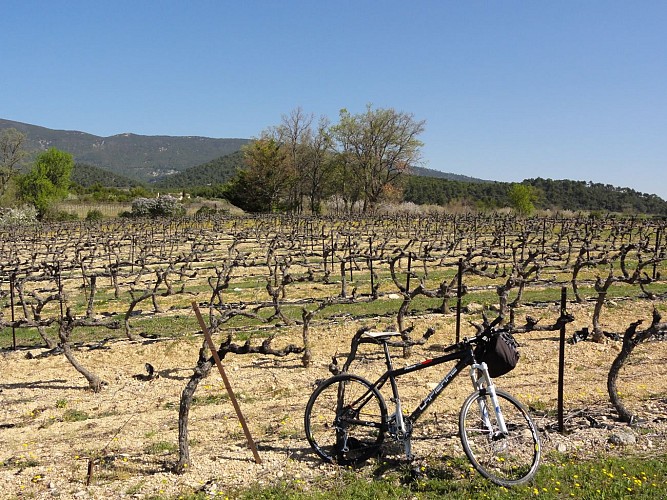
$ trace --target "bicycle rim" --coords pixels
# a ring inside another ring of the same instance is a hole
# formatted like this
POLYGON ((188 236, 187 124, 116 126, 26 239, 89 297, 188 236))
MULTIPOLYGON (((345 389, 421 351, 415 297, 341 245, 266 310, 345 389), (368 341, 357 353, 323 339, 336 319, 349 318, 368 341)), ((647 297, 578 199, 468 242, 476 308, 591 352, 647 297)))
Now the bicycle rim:
POLYGON ((313 450, 324 460, 342 465, 352 465, 360 463, 377 454, 383 441, 386 424, 386 408, 383 398, 375 388, 363 378, 348 374, 330 378, 321 384, 312 395, 307 405, 304 420, 306 436, 313 450))
POLYGON ((500 432, 490 395, 479 392, 471 394, 464 403, 459 418, 459 431, 463 448, 471 463, 478 472, 496 484, 504 486, 515 486, 529 481, 535 474, 539 465, 541 449, 537 430, 532 420, 521 404, 508 394, 502 391, 496 391, 500 407, 509 433, 505 436, 500 432))

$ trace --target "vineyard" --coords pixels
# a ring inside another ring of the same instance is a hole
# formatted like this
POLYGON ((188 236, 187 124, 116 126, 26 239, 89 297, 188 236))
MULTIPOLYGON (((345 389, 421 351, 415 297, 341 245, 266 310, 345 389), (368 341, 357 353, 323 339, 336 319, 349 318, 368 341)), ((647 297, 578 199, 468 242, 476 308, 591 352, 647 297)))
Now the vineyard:
MULTIPOLYGON (((57 492, 70 495, 165 494, 280 480, 300 481, 307 487, 321 487, 340 474, 335 467, 320 464, 306 446, 302 422, 304 406, 315 385, 344 362, 353 336, 360 327, 396 331, 415 344, 399 353, 411 363, 439 352, 459 336, 472 335, 485 316, 502 315, 522 346, 519 367, 498 381, 531 408, 543 433, 547 460, 550 452, 584 453, 612 447, 607 439, 616 432, 631 432, 640 451, 666 447, 667 395, 667 325, 662 318, 667 310, 667 221, 645 218, 540 217, 524 219, 506 215, 397 216, 344 218, 205 216, 172 220, 110 220, 0 228, 0 349, 3 378, 0 388, 0 486, 10 494, 57 492), (193 304, 203 311, 264 462, 254 463, 193 312, 193 304), (559 331, 564 329, 569 341, 565 349, 565 433, 556 432, 559 331)), ((428 467, 449 467, 441 456, 462 457, 455 433, 455 416, 470 388, 463 378, 434 405, 433 415, 419 430, 417 453, 428 467)), ((369 376, 382 369, 379 353, 369 349, 357 355, 352 371, 369 376)), ((439 378, 436 372, 433 380, 407 379, 417 395, 439 378)))

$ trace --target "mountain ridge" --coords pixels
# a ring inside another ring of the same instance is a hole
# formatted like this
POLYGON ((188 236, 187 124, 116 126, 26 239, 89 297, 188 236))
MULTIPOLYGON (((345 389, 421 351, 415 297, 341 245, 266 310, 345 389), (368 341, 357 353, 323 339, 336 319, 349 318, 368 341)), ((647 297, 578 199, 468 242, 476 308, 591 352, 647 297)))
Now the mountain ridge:
MULTIPOLYGON (((150 184, 159 189, 185 189, 223 184, 231 179, 239 168, 243 168, 242 147, 252 139, 217 139, 198 136, 146 136, 127 132, 107 137, 103 137, 75 130, 57 130, 0 118, 0 129, 15 128, 26 135, 26 150, 33 155, 52 147, 71 153, 77 165, 72 179, 84 186, 97 184, 115 187, 131 187, 133 180, 150 184)), ((564 180, 558 181, 537 178, 522 181, 537 187, 544 195, 546 204, 574 209, 600 209, 667 214, 667 203, 656 195, 637 192, 631 189, 591 183, 564 180), (568 198, 568 191, 576 191, 575 199, 568 198), (591 202, 582 204, 579 197, 591 202)), ((491 205, 496 204, 501 197, 496 191, 505 191, 510 183, 488 180, 421 167, 414 167, 411 172, 407 199, 414 202, 442 204, 452 200, 467 197, 491 205), (424 182, 419 178, 431 178, 424 182)))
POLYGON ((127 177, 146 182, 152 179, 159 179, 197 165, 208 162, 237 151, 251 140, 240 138, 223 138, 219 139, 197 136, 173 136, 159 135, 155 136, 141 135, 128 132, 105 137, 74 130, 58 130, 0 118, 0 129, 15 128, 26 135, 26 150, 32 155, 53 147, 66 151, 73 155, 76 162, 93 165, 127 177))

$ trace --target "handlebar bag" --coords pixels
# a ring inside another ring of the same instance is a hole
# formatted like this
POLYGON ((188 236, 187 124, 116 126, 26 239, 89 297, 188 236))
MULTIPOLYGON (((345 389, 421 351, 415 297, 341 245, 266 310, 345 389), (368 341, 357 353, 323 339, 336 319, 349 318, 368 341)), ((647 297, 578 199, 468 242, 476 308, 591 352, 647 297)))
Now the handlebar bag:
POLYGON ((517 343, 513 336, 508 332, 501 332, 492 336, 488 342, 478 345, 475 351, 475 356, 478 362, 485 362, 488 367, 489 375, 493 378, 501 376, 509 372, 515 368, 518 362, 520 356, 517 343))

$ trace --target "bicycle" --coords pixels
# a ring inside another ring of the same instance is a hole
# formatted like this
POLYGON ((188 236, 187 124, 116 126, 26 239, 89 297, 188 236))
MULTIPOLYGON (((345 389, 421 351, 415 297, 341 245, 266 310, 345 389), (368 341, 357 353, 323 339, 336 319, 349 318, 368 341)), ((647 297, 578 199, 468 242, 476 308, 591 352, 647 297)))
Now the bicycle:
MULTIPOLYGON (((464 402, 459 414, 459 435, 464 451, 473 467, 483 476, 496 484, 509 487, 525 483, 534 477, 539 465, 541 450, 537 428, 523 406, 510 394, 495 388, 486 363, 477 359, 475 347, 488 345, 492 338, 507 330, 494 327, 503 319, 499 316, 490 324, 485 323, 483 330, 473 338, 467 338, 444 349, 446 354, 401 368, 394 368, 388 347, 404 347, 406 343, 391 340, 400 333, 364 331, 353 339, 359 343, 374 343, 382 346, 387 370, 373 383, 358 375, 343 373, 325 380, 315 389, 306 406, 304 418, 306 437, 313 450, 326 462, 342 465, 357 465, 379 454, 386 435, 404 446, 407 461, 414 460, 411 448, 411 438, 413 426, 424 412, 465 367, 469 367, 474 391, 464 402), (403 413, 396 379, 400 376, 458 359, 454 366, 409 415, 403 413), (380 390, 389 380, 395 411, 390 415, 380 390)), ((353 354, 357 347, 353 342, 353 354)))

